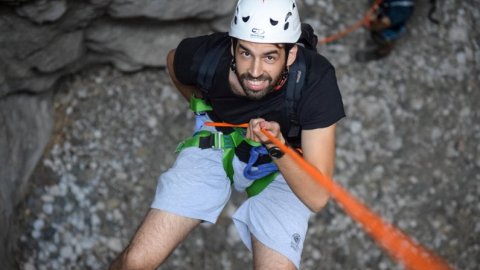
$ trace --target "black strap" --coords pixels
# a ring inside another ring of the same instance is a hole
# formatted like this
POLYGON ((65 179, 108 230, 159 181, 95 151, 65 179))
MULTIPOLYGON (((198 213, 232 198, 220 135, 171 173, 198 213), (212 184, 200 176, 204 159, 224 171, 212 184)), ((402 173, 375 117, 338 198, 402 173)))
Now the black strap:
POLYGON ((226 49, 230 46, 231 42, 230 43, 230 39, 225 33, 225 37, 220 39, 218 43, 211 49, 207 52, 201 63, 197 77, 197 82, 199 86, 203 91, 207 91, 211 88, 213 84, 213 80, 216 70, 218 64, 222 56, 226 49))
POLYGON ((214 137, 212 133, 210 136, 202 137, 199 138, 199 143, 198 147, 201 149, 205 149, 212 148, 212 147, 214 144, 214 137))
POLYGON ((297 113, 297 104, 301 96, 301 90, 304 84, 306 74, 306 70, 305 57, 303 51, 299 48, 294 64, 290 66, 286 94, 286 104, 287 116, 291 123, 289 131, 287 137, 296 137, 300 135, 300 128, 299 121, 297 113))

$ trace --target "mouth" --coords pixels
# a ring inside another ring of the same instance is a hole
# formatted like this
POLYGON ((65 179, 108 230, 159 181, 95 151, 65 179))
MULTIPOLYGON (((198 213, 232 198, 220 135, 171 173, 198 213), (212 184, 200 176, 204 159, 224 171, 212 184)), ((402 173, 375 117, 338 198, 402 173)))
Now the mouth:
POLYGON ((267 88, 269 85, 269 81, 267 80, 253 80, 245 79, 244 81, 247 87, 252 90, 256 91, 260 91, 267 88))

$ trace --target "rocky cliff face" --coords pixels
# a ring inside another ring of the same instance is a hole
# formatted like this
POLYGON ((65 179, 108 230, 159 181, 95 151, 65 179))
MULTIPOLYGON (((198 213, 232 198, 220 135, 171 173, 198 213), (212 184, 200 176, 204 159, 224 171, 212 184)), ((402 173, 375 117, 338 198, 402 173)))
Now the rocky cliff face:
POLYGON ((235 1, 212 0, 188 1, 166 1, 144 0, 139 1, 117 0, 100 0, 78 1, 56 0, 0 0, 0 167, 0 269, 9 269, 13 268, 11 250, 11 220, 15 213, 15 206, 22 200, 29 177, 50 137, 53 119, 52 91, 57 81, 65 75, 75 73, 91 65, 108 62, 123 71, 133 71, 148 67, 163 67, 167 52, 177 44, 182 37, 211 32, 215 27, 216 21, 231 13, 235 1))
MULTIPOLYGON (((224 30, 234 1, 177 1, 51 0, 33 1, 0 0, 0 269, 14 269, 14 256, 24 269, 104 269, 127 243, 147 210, 154 192, 158 175, 173 163, 176 144, 191 133, 192 119, 184 101, 172 86, 164 69, 142 67, 162 67, 167 52, 183 37, 214 30, 224 30), (14 255, 10 252, 15 243, 20 244, 14 255), (13 223, 12 219, 15 215, 22 220, 13 223), (110 63, 91 68, 96 63, 110 63), (72 73, 59 83, 58 79, 72 73), (47 150, 40 156, 48 141, 47 150), (27 188, 29 196, 23 200, 27 188)), ((361 28, 342 40, 319 48, 335 67, 347 114, 337 127, 337 154, 335 179, 379 214, 460 269, 475 270, 480 263, 480 116, 479 109, 480 36, 477 25, 480 20, 478 1, 437 0, 438 26, 427 20, 428 1, 417 1, 416 9, 405 36, 387 59, 362 64, 353 59, 354 52, 368 46, 368 32, 361 28)), ((302 270, 385 269, 404 269, 388 257, 332 200, 326 208, 312 218, 303 253, 302 270)), ((224 269, 241 270, 251 268, 251 254, 242 244, 230 219, 244 195, 236 192, 215 226, 200 226, 172 255, 161 269, 224 269)), ((354 23, 371 1, 304 0, 302 16, 321 37, 354 23)))

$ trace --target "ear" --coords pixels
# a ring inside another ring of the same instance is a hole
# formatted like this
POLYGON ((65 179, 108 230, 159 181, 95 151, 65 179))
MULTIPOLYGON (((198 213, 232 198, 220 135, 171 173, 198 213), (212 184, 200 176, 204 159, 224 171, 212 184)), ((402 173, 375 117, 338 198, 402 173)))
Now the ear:
POLYGON ((294 45, 290 50, 288 55, 287 62, 287 66, 291 66, 295 61, 297 56, 298 49, 298 45, 294 45))

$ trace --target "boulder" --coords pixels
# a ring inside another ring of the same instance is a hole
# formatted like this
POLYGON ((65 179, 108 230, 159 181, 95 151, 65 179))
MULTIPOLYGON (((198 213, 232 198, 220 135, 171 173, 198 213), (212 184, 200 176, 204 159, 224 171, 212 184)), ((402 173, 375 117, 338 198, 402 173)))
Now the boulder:
POLYGON ((44 0, 39 0, 37 1, 33 1, 22 6, 16 9, 17 14, 21 16, 26 17, 30 20, 37 23, 52 22, 56 21, 63 15, 64 15, 67 9, 67 4, 65 0, 52 0, 48 1, 44 0))
POLYGON ((16 240, 14 230, 12 226, 15 216, 15 207, 21 202, 24 197, 30 175, 34 169, 43 152, 45 146, 49 140, 53 124, 53 119, 52 92, 46 92, 40 95, 33 95, 26 93, 13 95, 0 99, 0 151, 0 162, 1 166, 0 177, 0 269, 14 269, 14 263, 11 253, 16 240))
POLYGON ((234 7, 236 1, 213 0, 199 0, 195 1, 187 0, 169 1, 147 0, 113 0, 109 7, 108 12, 112 17, 119 18, 127 18, 144 17, 162 21, 171 20, 177 20, 189 18, 202 19, 212 19, 230 14, 234 7))
POLYGON ((186 23, 168 24, 163 23, 141 22, 134 24, 129 24, 128 22, 105 19, 94 23, 87 29, 85 35, 87 48, 105 57, 119 69, 125 71, 131 71, 140 69, 146 66, 151 67, 161 67, 165 66, 166 56, 169 50, 174 48, 180 41, 183 37, 210 32, 210 30, 207 24, 197 24, 197 28, 190 24, 186 23))

